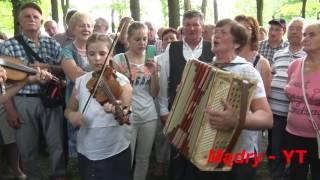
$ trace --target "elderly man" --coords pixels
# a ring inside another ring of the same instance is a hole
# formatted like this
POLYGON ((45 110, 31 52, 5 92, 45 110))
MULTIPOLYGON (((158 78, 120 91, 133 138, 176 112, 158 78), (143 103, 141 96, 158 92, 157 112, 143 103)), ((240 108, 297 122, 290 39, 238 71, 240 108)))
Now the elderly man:
POLYGON ((108 32, 109 27, 108 22, 105 18, 101 17, 100 17, 96 19, 95 22, 93 32, 96 33, 107 34, 108 32))
POLYGON ((148 45, 154 45, 156 43, 157 39, 156 40, 157 30, 152 23, 147 21, 146 23, 145 21, 145 24, 148 28, 148 45))
MULTIPOLYGON (((288 43, 283 40, 282 38, 283 36, 286 32, 286 21, 283 19, 274 19, 269 21, 268 39, 265 40, 261 42, 258 51, 261 55, 268 59, 271 66, 273 63, 273 57, 275 53, 275 52, 288 46, 288 43)), ((272 134, 272 130, 268 130, 268 140, 267 155, 271 155, 271 148, 272 134)), ((271 162, 269 159, 269 166, 271 162)))
MULTIPOLYGON (((66 169, 64 162, 64 158, 62 128, 63 112, 61 106, 50 108, 44 106, 40 98, 40 87, 38 83, 32 83, 24 86, 12 100, 5 103, 7 113, 10 126, 15 128, 16 139, 24 170, 29 180, 38 180, 42 179, 39 166, 37 161, 38 153, 38 138, 42 132, 47 142, 50 158, 50 175, 53 179, 58 180, 65 179, 66 169)), ((57 69, 60 59, 61 48, 58 42, 51 38, 40 34, 40 29, 42 25, 42 10, 36 3, 27 3, 21 6, 18 19, 20 24, 21 34, 20 36, 6 40, 1 47, 0 52, 1 55, 12 56, 20 59, 23 64, 36 64, 42 68, 57 69), (27 46, 39 56, 38 58, 29 54, 31 51, 24 50, 27 46)))
POLYGON ((288 107, 289 103, 287 96, 285 95, 284 88, 286 86, 288 77, 287 72, 288 67, 290 63, 294 60, 298 58, 304 57, 306 55, 302 48, 301 40, 303 36, 304 18, 295 18, 291 20, 288 26, 288 30, 287 37, 289 44, 289 46, 274 53, 272 69, 273 69, 273 77, 271 85, 271 91, 268 98, 271 108, 273 112, 274 124, 272 130, 271 153, 277 158, 271 162, 271 171, 273 179, 276 180, 284 179, 285 162, 285 158, 282 153, 282 150, 284 150, 286 142, 285 139, 285 129, 287 122, 288 107))
POLYGON ((59 33, 58 25, 57 25, 56 21, 52 20, 49 20, 45 22, 44 25, 45 30, 48 34, 51 38, 52 37, 56 34, 59 33))
MULTIPOLYGON (((203 16, 200 12, 196 11, 186 11, 183 16, 183 21, 184 37, 182 41, 171 42, 164 53, 158 57, 158 63, 161 67, 160 82, 159 103, 160 101, 160 118, 163 123, 165 123, 174 100, 176 93, 176 89, 181 80, 182 73, 186 62, 192 59, 198 59, 205 62, 211 62, 213 57, 213 53, 211 51, 211 43, 204 41, 202 37, 203 25, 204 21, 203 16)), ((185 168, 188 162, 183 156, 180 156, 173 146, 172 148, 171 155, 171 159, 169 173, 169 178, 176 180, 183 178, 185 168)))

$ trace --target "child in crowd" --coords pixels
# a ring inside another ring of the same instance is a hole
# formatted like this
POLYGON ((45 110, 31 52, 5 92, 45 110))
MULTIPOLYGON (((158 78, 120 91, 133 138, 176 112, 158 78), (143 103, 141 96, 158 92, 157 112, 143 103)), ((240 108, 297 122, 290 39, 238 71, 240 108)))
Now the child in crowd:
MULTIPOLYGON (((85 106, 86 102, 90 95, 90 92, 87 87, 88 81, 93 78, 93 74, 102 70, 105 61, 109 64, 110 58, 107 59, 107 55, 111 47, 111 41, 107 35, 99 34, 94 34, 87 40, 86 50, 88 59, 93 71, 85 74, 76 79, 69 103, 65 111, 65 117, 75 126, 79 127, 77 138, 77 147, 79 164, 79 168, 81 179, 88 179, 92 180, 101 179, 126 180, 130 179, 131 166, 130 165, 131 159, 130 144, 128 136, 129 128, 127 125, 120 125, 116 119, 114 113, 114 106, 110 106, 110 102, 102 105, 94 98, 91 100, 83 114, 82 113, 85 106)), ((119 83, 122 90, 119 100, 122 101, 121 107, 128 107, 124 108, 123 112, 128 119, 128 110, 131 103, 131 87, 127 78, 123 75, 117 72, 116 73, 116 79, 119 83)))

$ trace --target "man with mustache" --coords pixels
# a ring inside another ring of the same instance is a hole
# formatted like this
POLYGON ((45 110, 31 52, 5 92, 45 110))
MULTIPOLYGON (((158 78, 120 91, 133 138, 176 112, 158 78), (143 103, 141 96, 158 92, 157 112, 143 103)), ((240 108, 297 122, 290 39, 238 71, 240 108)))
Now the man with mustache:
MULTIPOLYGON (((20 153, 23 166, 28 179, 33 180, 38 180, 42 179, 38 162, 39 135, 44 134, 50 157, 50 163, 51 167, 49 172, 52 179, 57 180, 65 179, 66 172, 64 151, 63 150, 63 140, 62 127, 63 115, 62 106, 50 108, 44 106, 39 95, 41 91, 39 83, 29 83, 24 86, 12 100, 8 100, 5 104, 9 125, 15 129, 16 142, 20 153)), ((40 67, 44 69, 54 70, 57 74, 61 71, 60 64, 61 48, 58 42, 50 37, 41 34, 40 30, 43 22, 42 11, 37 4, 29 2, 21 6, 18 19, 21 32, 19 36, 6 40, 2 45, 0 51, 0 55, 12 56, 20 59, 22 63, 40 67), (40 57, 35 57, 25 50, 22 41, 40 57)), ((45 80, 44 76, 41 80, 45 80)))

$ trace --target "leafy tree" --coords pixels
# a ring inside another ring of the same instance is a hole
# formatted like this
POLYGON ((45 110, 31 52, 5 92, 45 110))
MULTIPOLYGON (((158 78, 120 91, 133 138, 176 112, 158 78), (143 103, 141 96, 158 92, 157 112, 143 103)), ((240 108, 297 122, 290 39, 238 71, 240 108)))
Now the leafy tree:
MULTIPOLYGON (((160 3, 161 1, 161 6, 163 17, 168 17, 168 1, 166 0, 161 0, 160 3)), ((164 22, 165 20, 164 24, 167 25, 168 25, 168 19, 166 18, 164 18, 164 22)))
MULTIPOLYGON (((301 16, 301 11, 299 11, 301 8, 301 2, 295 2, 297 3, 283 5, 282 7, 277 10, 274 14, 275 17, 282 17, 287 20, 289 20, 295 17, 301 16)), ((313 2, 308 2, 307 7, 305 13, 305 17, 307 20, 310 19, 317 19, 318 12, 320 12, 320 10, 319 3, 315 1, 313 2)))
MULTIPOLYGON (((127 14, 129 7, 128 2, 130 1, 126 0, 112 0, 111 6, 106 8, 110 8, 112 9, 111 14, 112 20, 111 18, 112 23, 111 21, 112 28, 112 32, 113 32, 117 31, 115 29, 115 22, 114 18, 115 14, 117 14, 119 15, 118 19, 118 23, 122 17, 126 14, 127 14)), ((98 6, 101 7, 101 5, 98 6)))

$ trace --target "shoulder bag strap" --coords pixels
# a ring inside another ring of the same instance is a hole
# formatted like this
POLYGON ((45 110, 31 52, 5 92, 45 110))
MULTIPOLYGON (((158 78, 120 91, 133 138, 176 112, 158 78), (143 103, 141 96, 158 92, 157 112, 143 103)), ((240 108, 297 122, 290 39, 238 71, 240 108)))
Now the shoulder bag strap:
POLYGON ((304 72, 303 74, 304 68, 304 63, 305 59, 302 60, 301 71, 301 76, 302 92, 304 100, 305 103, 308 111, 309 117, 309 119, 313 127, 316 132, 316 136, 318 149, 318 159, 320 159, 320 132, 319 128, 316 123, 312 115, 311 111, 306 95, 304 83, 304 72))
POLYGON ((304 68, 304 61, 306 60, 302 60, 301 69, 301 76, 302 92, 304 100, 305 103, 308 111, 309 119, 311 121, 312 125, 316 132, 320 131, 319 130, 319 128, 316 123, 314 119, 313 118, 311 111, 306 95, 305 87, 304 82, 304 72, 303 74, 304 68))
POLYGON ((125 58, 129 73, 129 80, 132 85, 132 77, 130 65, 127 55, 124 53, 123 54, 124 58, 125 58))
POLYGON ((19 35, 14 38, 23 46, 23 47, 28 57, 32 64, 33 62, 34 64, 34 58, 38 61, 42 63, 45 63, 43 59, 39 57, 39 55, 33 51, 33 49, 29 46, 27 44, 24 40, 22 35, 19 35))
POLYGON ((260 54, 257 54, 257 55, 253 63, 253 65, 255 68, 260 59, 260 54))

